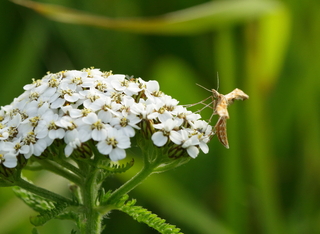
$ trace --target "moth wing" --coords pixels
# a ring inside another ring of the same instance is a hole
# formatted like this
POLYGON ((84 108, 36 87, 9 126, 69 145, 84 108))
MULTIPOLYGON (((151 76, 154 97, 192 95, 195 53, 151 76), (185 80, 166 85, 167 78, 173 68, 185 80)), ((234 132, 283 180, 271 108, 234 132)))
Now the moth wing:
POLYGON ((229 93, 225 95, 225 97, 228 103, 228 105, 232 104, 235 100, 245 100, 249 98, 250 97, 241 90, 236 88, 236 89, 229 93))
POLYGON ((219 118, 215 126, 215 132, 219 140, 222 144, 223 145, 228 149, 229 149, 228 139, 227 137, 227 133, 226 124, 227 118, 222 116, 222 117, 219 118))

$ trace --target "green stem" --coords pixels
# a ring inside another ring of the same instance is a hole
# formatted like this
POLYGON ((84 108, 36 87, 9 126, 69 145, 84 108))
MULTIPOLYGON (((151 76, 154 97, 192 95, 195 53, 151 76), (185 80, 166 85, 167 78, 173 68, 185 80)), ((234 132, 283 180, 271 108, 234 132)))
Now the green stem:
POLYGON ((82 172, 79 168, 78 168, 67 161, 63 159, 59 159, 57 162, 62 166, 67 169, 71 171, 75 174, 79 176, 84 176, 83 170, 82 172))
POLYGON ((82 184, 81 183, 81 181, 79 177, 67 170, 59 164, 53 161, 49 160, 38 160, 39 163, 46 169, 67 179, 78 185, 82 184))
POLYGON ((116 190, 112 193, 108 200, 108 204, 113 204, 117 202, 121 197, 129 192, 133 189, 149 176, 154 172, 154 169, 159 165, 157 164, 149 164, 145 162, 145 163, 143 167, 139 173, 138 173, 133 177, 116 190))
POLYGON ((49 200, 53 201, 59 204, 64 203, 72 204, 71 203, 73 202, 71 200, 43 188, 36 186, 21 178, 18 180, 17 180, 15 184, 21 188, 26 190, 37 195, 49 200))
POLYGON ((84 210, 83 214, 80 215, 81 219, 79 223, 79 227, 81 231, 81 233, 86 234, 101 234, 101 223, 103 215, 100 213, 96 203, 101 184, 97 182, 100 171, 94 167, 88 167, 87 173, 87 177, 85 178, 84 183, 81 187, 82 196, 83 198, 84 210))

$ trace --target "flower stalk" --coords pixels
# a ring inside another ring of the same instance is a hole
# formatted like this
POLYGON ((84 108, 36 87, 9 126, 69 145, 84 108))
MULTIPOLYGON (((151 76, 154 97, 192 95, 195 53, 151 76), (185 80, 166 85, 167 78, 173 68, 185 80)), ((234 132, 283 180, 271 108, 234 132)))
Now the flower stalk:
MULTIPOLYGON (((39 159, 41 160, 37 160, 42 166, 43 168, 56 174, 67 179, 72 182, 78 185, 81 184, 81 181, 78 175, 74 174, 74 172, 69 170, 56 162, 49 160, 45 160, 39 159)), ((70 166, 69 169, 71 168, 70 166)), ((63 165, 65 165, 64 163, 63 165)))
POLYGON ((100 213, 98 207, 99 204, 97 204, 98 193, 100 189, 100 184, 97 183, 98 179, 97 179, 99 172, 97 169, 92 169, 89 165, 90 170, 88 172, 88 176, 84 180, 83 185, 81 189, 83 201, 83 212, 79 221, 79 228, 82 234, 97 234, 101 233, 101 227, 103 214, 100 213))
POLYGON ((27 181, 22 178, 21 178, 16 181, 15 182, 15 186, 17 186, 23 189, 39 196, 48 200, 50 200, 59 204, 67 203, 68 204, 73 204, 73 202, 69 199, 45 189, 37 186, 27 181))
POLYGON ((141 183, 154 172, 155 169, 158 165, 158 163, 145 163, 143 167, 136 175, 126 182, 120 187, 113 192, 107 201, 108 204, 114 204, 123 196, 128 193, 141 183))

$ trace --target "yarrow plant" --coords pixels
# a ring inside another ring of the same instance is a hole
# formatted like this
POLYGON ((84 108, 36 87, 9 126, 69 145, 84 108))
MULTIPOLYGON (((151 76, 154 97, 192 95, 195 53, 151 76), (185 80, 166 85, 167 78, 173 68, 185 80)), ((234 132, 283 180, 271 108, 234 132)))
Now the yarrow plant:
POLYGON ((53 218, 74 219, 81 233, 101 233, 101 220, 111 211, 115 209, 120 210, 130 215, 135 219, 146 224, 162 233, 180 233, 180 229, 173 226, 141 207, 135 205, 135 200, 127 201, 129 192, 150 175, 172 169, 197 157, 200 151, 208 153, 208 144, 213 134, 212 128, 206 121, 200 120, 201 116, 188 110, 171 97, 161 92, 157 81, 145 81, 140 78, 134 78, 90 68, 90 69, 64 71, 56 73, 49 73, 42 78, 24 86, 24 92, 9 105, 1 107, 0 114, 0 186, 14 186, 15 193, 40 215, 31 218, 32 225, 39 226, 53 218), (67 198, 34 185, 22 176, 22 169, 46 169, 66 178, 74 184, 70 186, 71 198, 67 198), (105 191, 102 184, 111 174, 126 172, 133 164, 133 160, 120 165, 119 161, 127 157, 127 149, 135 147, 140 147, 144 164, 143 168, 131 179, 114 191, 105 191))

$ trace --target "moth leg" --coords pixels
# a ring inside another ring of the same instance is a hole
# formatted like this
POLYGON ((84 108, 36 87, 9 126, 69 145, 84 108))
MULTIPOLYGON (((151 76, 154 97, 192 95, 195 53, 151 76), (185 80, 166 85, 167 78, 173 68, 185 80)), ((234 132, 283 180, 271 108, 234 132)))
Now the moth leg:
MULTIPOLYGON (((209 105, 205 103, 204 102, 211 98, 211 96, 208 97, 201 101, 193 104, 187 104, 182 106, 189 107, 195 106, 201 104, 205 105, 209 105)), ((210 102, 209 106, 211 104, 210 102)))

